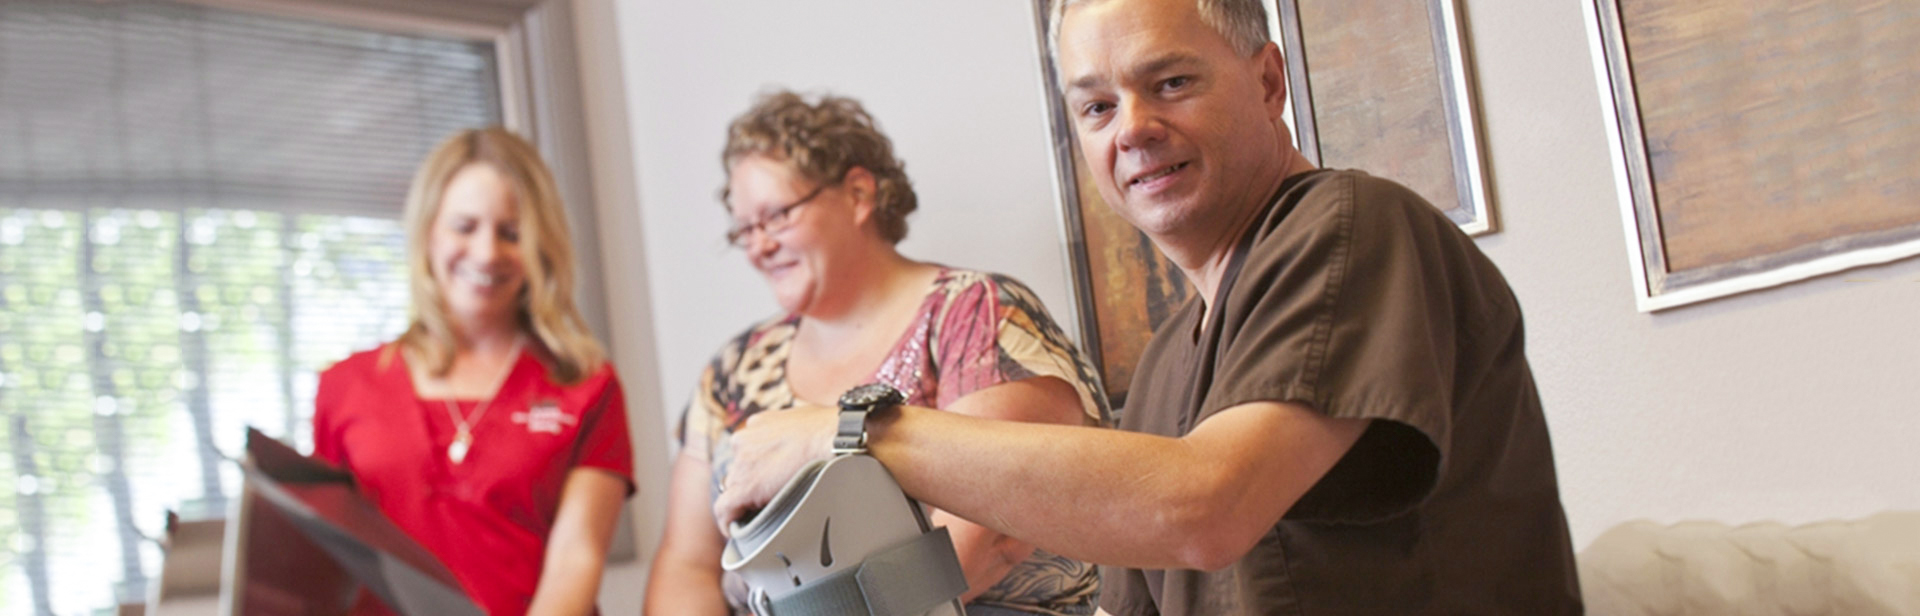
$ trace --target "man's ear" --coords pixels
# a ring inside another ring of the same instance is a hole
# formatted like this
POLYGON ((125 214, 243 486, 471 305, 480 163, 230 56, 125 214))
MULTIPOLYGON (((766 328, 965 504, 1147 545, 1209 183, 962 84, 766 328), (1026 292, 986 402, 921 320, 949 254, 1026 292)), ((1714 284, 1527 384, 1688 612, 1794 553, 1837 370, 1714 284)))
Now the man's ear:
POLYGON ((1276 43, 1270 41, 1256 52, 1252 60, 1258 63, 1259 78, 1263 89, 1263 101, 1268 108, 1270 120, 1279 121, 1285 112, 1285 105, 1288 94, 1288 85, 1285 60, 1276 43))

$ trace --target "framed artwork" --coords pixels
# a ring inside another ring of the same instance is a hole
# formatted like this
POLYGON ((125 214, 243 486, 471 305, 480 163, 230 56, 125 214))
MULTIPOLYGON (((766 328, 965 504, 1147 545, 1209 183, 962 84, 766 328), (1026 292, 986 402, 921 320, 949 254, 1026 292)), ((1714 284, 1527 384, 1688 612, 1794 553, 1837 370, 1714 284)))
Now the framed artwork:
POLYGON ((1586 14, 1597 80, 1610 133, 1610 146, 1639 310, 1655 311, 1920 254, 1920 81, 1912 77, 1920 52, 1911 34, 1920 29, 1920 4, 1851 0, 1786 5, 1725 0, 1593 0, 1586 14))
POLYGON ((1404 184, 1428 200, 1468 233, 1477 236, 1497 229, 1486 187, 1472 77, 1457 0, 1270 0, 1269 11, 1278 18, 1279 40, 1287 60, 1296 139, 1303 154, 1320 167, 1359 169, 1404 184))
MULTIPOLYGON (((1406 184, 1428 199, 1468 233, 1480 234, 1496 228, 1485 188, 1470 77, 1455 0, 1266 0, 1271 34, 1287 58, 1290 85, 1288 122, 1300 151, 1318 166, 1359 169, 1406 184)), ((1094 186, 1059 97, 1060 88, 1048 44, 1049 0, 1035 0, 1045 96, 1050 113, 1056 175, 1084 349, 1093 358, 1115 407, 1124 405, 1134 366, 1154 330, 1194 293, 1179 269, 1156 250, 1148 238, 1112 212, 1094 186)))

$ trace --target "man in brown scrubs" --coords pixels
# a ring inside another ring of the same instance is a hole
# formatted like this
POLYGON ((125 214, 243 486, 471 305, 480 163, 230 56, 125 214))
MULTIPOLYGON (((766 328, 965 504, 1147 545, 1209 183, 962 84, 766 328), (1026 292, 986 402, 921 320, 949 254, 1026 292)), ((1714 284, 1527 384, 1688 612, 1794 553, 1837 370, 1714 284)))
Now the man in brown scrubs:
MULTIPOLYGON (((865 419, 869 449, 920 500, 1053 552, 1104 565, 1101 608, 1116 615, 1359 614, 1578 614, 1582 609, 1545 420, 1526 358, 1518 303, 1497 268, 1447 219, 1407 188, 1355 171, 1316 170, 1293 147, 1282 118, 1286 79, 1258 0, 1157 0, 1072 0, 1053 20, 1065 104, 1103 197, 1182 268, 1198 295, 1158 331, 1140 363, 1118 431, 1000 422, 910 406, 879 410, 865 419)), ((736 462, 715 515, 729 520, 766 501, 803 461, 825 456, 835 430, 832 409, 759 415, 734 437, 736 462)), ((1078 405, 1071 388, 1050 379, 1028 379, 1001 386, 1038 389, 1061 405, 1078 405)))

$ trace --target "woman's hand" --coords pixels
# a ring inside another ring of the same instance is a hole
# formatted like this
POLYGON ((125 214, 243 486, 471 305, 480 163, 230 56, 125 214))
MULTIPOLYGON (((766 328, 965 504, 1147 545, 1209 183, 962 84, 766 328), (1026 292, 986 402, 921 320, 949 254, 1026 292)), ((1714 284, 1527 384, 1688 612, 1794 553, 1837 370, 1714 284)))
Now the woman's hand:
POLYGON ((724 535, 727 525, 766 505, 790 479, 809 462, 830 457, 832 441, 837 429, 838 410, 833 408, 801 406, 788 410, 752 414, 743 426, 731 434, 732 464, 713 509, 716 520, 724 535))

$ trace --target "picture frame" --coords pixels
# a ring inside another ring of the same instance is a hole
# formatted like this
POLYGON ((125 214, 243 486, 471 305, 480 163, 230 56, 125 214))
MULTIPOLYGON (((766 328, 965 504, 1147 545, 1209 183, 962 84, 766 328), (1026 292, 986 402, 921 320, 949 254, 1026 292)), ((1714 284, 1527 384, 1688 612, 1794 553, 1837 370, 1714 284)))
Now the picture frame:
POLYGON ((1912 110, 1920 107, 1920 86, 1904 76, 1920 59, 1920 48, 1898 43, 1920 23, 1914 11, 1852 0, 1812 5, 1793 10, 1721 0, 1621 3, 1616 0, 1589 0, 1584 12, 1639 311, 1653 312, 1785 284, 1861 266, 1885 263, 1920 254, 1920 141, 1912 110), (1775 44, 1789 34, 1792 45, 1775 44))
MULTIPOLYGON (((1434 203, 1466 233, 1478 235, 1497 230, 1492 202, 1487 193, 1472 77, 1456 0, 1265 0, 1271 37, 1286 55, 1290 89, 1285 119, 1301 152, 1317 166, 1360 169, 1407 184, 1434 203), (1389 84, 1396 93, 1424 92, 1389 105, 1347 94, 1349 88, 1389 84), (1381 69, 1377 41, 1395 42, 1394 63, 1381 69), (1337 36, 1301 37, 1303 27, 1339 31, 1337 36), (1367 8, 1397 8, 1389 17, 1374 17, 1367 8), (1378 135, 1390 132, 1407 138, 1382 141, 1378 135), (1325 86, 1316 98, 1316 84, 1325 86), (1329 111, 1315 113, 1323 103, 1329 111)), ((1124 406, 1134 366, 1154 330, 1193 295, 1192 288, 1178 268, 1157 251, 1147 237, 1112 212, 1094 187, 1059 95, 1061 91, 1049 43, 1049 0, 1034 0, 1044 93, 1050 120, 1053 168, 1063 219, 1063 234, 1078 311, 1082 347, 1099 369, 1108 396, 1117 409, 1124 406)))
POLYGON ((1294 133, 1300 150, 1315 166, 1360 170, 1404 184, 1431 202, 1471 236, 1499 230, 1489 192, 1479 130, 1477 97, 1459 0, 1266 0, 1287 64, 1294 133))

